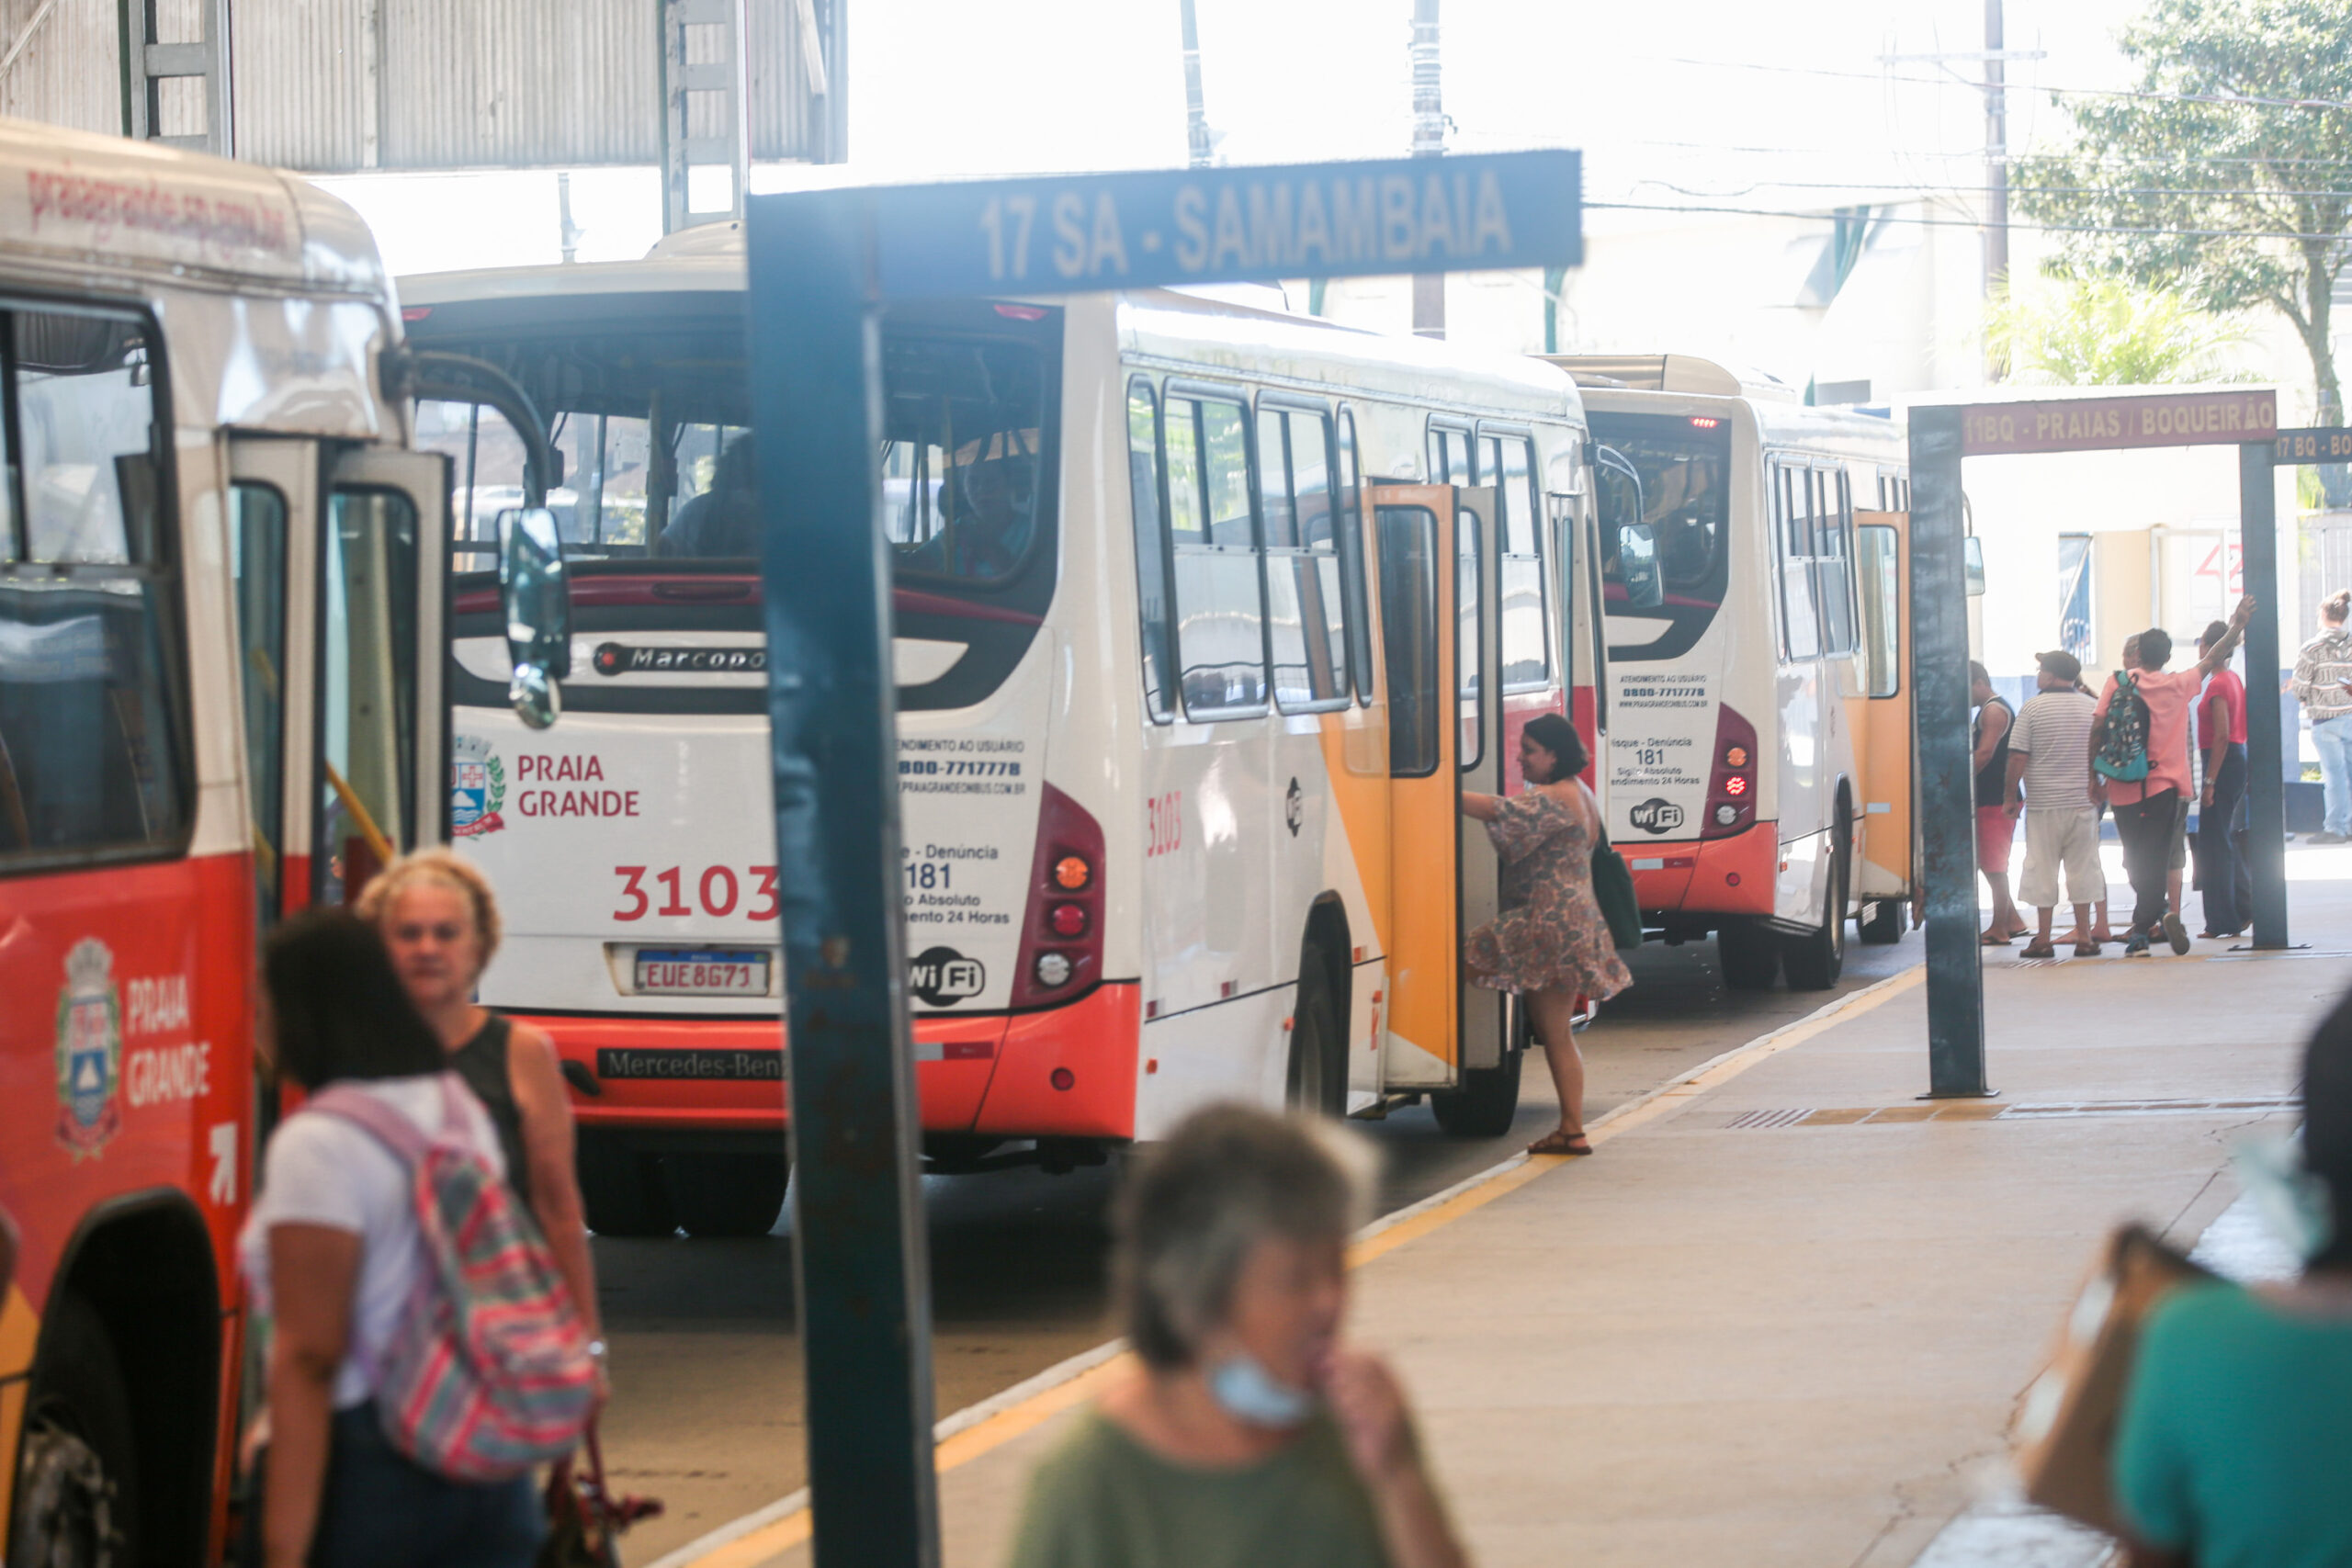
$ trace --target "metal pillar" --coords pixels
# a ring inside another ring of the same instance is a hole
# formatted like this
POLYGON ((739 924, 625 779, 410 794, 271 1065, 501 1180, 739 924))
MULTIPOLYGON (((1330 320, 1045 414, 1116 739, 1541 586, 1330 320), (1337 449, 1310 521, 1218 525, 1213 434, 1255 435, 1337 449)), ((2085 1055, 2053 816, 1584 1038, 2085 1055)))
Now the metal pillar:
POLYGON ((702 223, 740 219, 745 211, 749 166, 747 0, 659 0, 662 106, 662 134, 664 233, 702 223), (730 199, 726 207, 695 208, 689 186, 693 169, 725 166, 730 174, 730 199))
POLYGON ((203 37, 197 41, 158 42, 157 0, 119 0, 118 12, 119 83, 124 136, 226 156, 234 156, 232 85, 230 0, 203 0, 203 37), (195 79, 203 81, 205 124, 202 132, 164 135, 161 129, 165 118, 162 88, 164 82, 195 79))
POLYGON ((2244 582, 2258 602, 2245 636, 2249 825, 2247 843, 2253 890, 2250 945, 2258 950, 2290 947, 2285 856, 2281 713, 2277 697, 2277 672, 2280 667, 2274 444, 2267 442, 2240 446, 2241 533, 2244 582))
POLYGON ((1977 908, 1972 757, 1968 731, 1970 683, 1962 480, 1962 412, 1952 408, 1914 409, 1908 432, 1913 506, 1910 520, 1913 715, 1918 769, 1917 817, 1925 894, 1930 1098, 1987 1095, 1983 1032, 1983 988, 1977 908))
MULTIPOLYGON (((1442 107, 1440 63, 1440 0, 1415 0, 1410 54, 1414 119, 1410 154, 1416 158, 1442 156, 1444 150, 1445 118, 1442 107)), ((1416 335, 1442 338, 1446 332, 1444 274, 1419 274, 1413 277, 1413 331, 1416 335)))
POLYGON ((1194 0, 1180 0, 1182 60, 1187 107, 1188 164, 1194 168, 1207 168, 1213 164, 1213 142, 1205 114, 1194 0))
POLYGON ((815 1562, 822 1568, 929 1568, 937 1562, 930 1304, 911 1040, 897 876, 900 848, 888 546, 880 514, 881 379, 870 238, 856 205, 840 200, 758 206, 752 213, 751 368, 763 513, 763 569, 782 934, 786 969, 797 1292, 803 1341, 815 1562))
POLYGON ((2004 37, 2004 0, 1984 0, 1987 200, 1984 242, 1985 288, 1988 297, 2007 276, 2009 268, 2008 225, 2008 173, 2007 165, 2006 58, 2004 37))

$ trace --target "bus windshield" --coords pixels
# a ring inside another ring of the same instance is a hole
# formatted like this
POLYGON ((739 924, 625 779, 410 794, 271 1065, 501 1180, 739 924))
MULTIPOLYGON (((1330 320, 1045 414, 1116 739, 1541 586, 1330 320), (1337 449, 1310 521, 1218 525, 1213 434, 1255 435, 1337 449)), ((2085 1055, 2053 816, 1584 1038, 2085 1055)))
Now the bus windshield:
POLYGON ((1605 612, 1611 620, 1661 622, 1653 639, 1611 646, 1611 657, 1668 658, 1686 651, 1711 623, 1727 591, 1729 570, 1729 421, 1707 417, 1594 412, 1590 415, 1595 446, 1608 449, 1596 464, 1605 612))
MULTIPOLYGON (((569 306, 566 317, 503 326, 480 305, 435 306, 410 332, 420 346, 451 350, 494 363, 524 385, 548 424, 564 471, 547 497, 572 559, 671 563, 691 570, 749 562, 758 552, 757 473, 740 315, 701 302, 695 316, 659 308, 662 302, 590 299, 544 302, 569 306)), ((1051 529, 1052 367, 1058 360, 1046 312, 1024 308, 974 322, 892 324, 884 331, 883 507, 898 578, 942 589, 1000 588, 1028 576, 1051 529)), ((522 503, 524 445, 493 408, 469 402, 424 402, 418 409, 418 445, 450 455, 455 470, 451 516, 459 571, 494 567, 496 513, 522 503)))

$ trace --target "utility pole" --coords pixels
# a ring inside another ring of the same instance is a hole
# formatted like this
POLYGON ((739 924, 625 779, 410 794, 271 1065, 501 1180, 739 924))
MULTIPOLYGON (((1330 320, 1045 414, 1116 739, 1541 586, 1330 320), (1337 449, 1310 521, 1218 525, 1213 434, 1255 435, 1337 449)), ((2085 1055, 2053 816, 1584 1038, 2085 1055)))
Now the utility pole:
POLYGON ((578 244, 582 232, 575 224, 571 209, 570 171, 559 171, 557 178, 561 261, 568 265, 576 263, 578 244))
MULTIPOLYGON (((1410 152, 1413 157, 1439 157, 1444 153, 1445 118, 1442 107, 1440 67, 1439 0, 1415 0, 1410 51, 1414 121, 1410 152)), ((1442 339, 1445 334, 1445 278, 1443 274, 1416 275, 1413 281, 1413 334, 1442 339)))
POLYGON ((1187 108, 1188 160, 1191 168, 1205 168, 1212 164, 1212 140, 1205 115, 1194 0, 1180 0, 1182 53, 1187 108))
POLYGON ((1985 0, 1986 195, 1986 225, 1984 236, 1984 285, 1987 297, 2005 285, 2009 268, 2008 240, 2008 181, 2006 118, 2006 54, 2004 38, 2004 0, 1985 0))

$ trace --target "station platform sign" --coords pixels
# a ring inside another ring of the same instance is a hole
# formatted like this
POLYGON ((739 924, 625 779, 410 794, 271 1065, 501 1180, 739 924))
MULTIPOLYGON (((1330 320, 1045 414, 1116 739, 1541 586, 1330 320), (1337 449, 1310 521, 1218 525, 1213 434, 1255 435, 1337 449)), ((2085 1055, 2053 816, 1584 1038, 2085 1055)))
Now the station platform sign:
POLYGON ((2271 441, 2278 435, 2276 390, 2261 389, 1976 404, 1961 409, 1962 457, 1974 457, 2129 448, 2247 444, 2271 441))

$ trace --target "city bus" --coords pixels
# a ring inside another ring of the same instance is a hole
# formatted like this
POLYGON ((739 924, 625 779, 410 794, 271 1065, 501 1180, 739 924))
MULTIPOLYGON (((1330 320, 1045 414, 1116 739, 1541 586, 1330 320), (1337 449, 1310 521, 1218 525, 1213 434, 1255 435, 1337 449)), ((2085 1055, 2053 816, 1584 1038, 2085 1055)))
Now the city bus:
POLYGON ((1828 988, 1842 972, 1849 915, 1866 942, 1897 941, 1913 885, 1912 744, 1907 689, 1907 450, 1904 427, 1883 417, 1805 406, 1784 386, 1748 381, 1703 358, 1663 355, 1555 357, 1581 384, 1594 441, 1608 657, 1608 822, 1629 863, 1645 922, 1676 942, 1715 932, 1724 981, 1735 987, 1828 988))
POLYGON ((0 1318, 0 1497, 9 1562, 118 1564, 216 1561, 225 1539, 246 1324, 232 1243, 249 1202, 269 1099, 255 1084, 254 1038, 257 935, 284 911, 347 897, 387 857, 441 836, 445 794, 442 594, 447 462, 407 450, 408 410, 384 385, 400 365, 400 327, 372 238, 354 211, 296 177, 148 143, 0 119, 0 1205, 21 1235, 0 1318))
MULTIPOLYGON (((1231 299, 1158 293, 894 307, 883 323, 885 523, 891 544, 909 975, 927 1169, 1088 1164, 1216 1098, 1370 1115, 1422 1094, 1459 1134, 1498 1135, 1513 1110, 1525 1028, 1498 995, 1461 986, 1458 935, 1495 904, 1493 853, 1457 819, 1457 792, 1517 787, 1516 733, 1536 711, 1591 713, 1599 631, 1583 410, 1570 378, 1539 362, 1363 333, 1231 299)), ((606 1234, 766 1232, 787 1183, 766 681, 743 350, 744 265, 740 236, 716 227, 667 240, 643 261, 409 277, 400 287, 412 340, 497 365, 540 405, 563 467, 547 499, 565 525, 575 653, 555 729, 526 733, 498 700, 506 668, 487 586, 459 569, 452 633, 454 838, 502 886, 509 931, 481 998, 550 1032, 573 1093, 590 1224, 606 1234)), ((520 480, 521 449, 491 412, 459 401, 419 408, 419 439, 453 456, 456 547, 479 548, 468 523, 520 480)))

